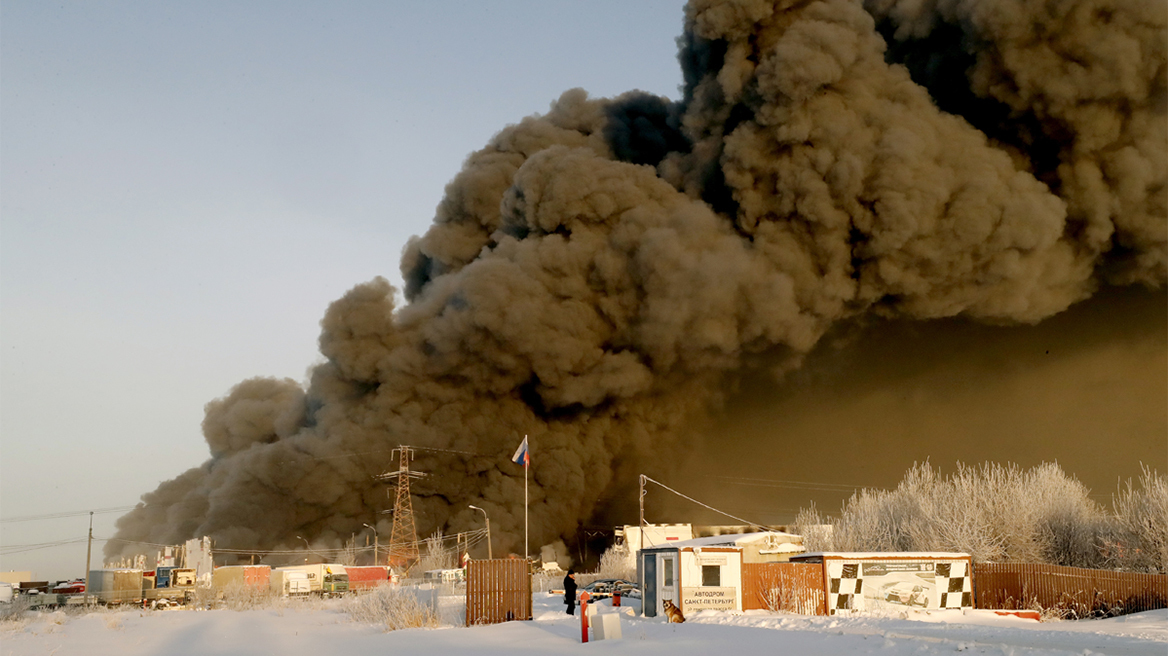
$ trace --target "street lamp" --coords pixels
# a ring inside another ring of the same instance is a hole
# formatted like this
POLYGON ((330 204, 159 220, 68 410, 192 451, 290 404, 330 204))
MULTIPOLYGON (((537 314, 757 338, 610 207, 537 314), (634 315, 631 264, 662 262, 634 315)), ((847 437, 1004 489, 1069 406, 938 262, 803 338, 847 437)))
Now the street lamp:
POLYGON ((479 507, 473 505, 469 505, 469 508, 481 511, 484 515, 488 544, 488 555, 489 559, 493 559, 493 551, 491 541, 489 518, 486 511, 479 507))
POLYGON ((375 536, 374 555, 374 565, 378 565, 378 533, 376 528, 366 523, 363 523, 363 526, 369 528, 373 531, 375 536))
MULTIPOLYGON (((300 536, 295 536, 299 539, 305 541, 306 547, 306 553, 311 553, 311 548, 309 542, 304 538, 300 536)), ((305 562, 307 565, 308 561, 308 556, 306 555, 305 562)))

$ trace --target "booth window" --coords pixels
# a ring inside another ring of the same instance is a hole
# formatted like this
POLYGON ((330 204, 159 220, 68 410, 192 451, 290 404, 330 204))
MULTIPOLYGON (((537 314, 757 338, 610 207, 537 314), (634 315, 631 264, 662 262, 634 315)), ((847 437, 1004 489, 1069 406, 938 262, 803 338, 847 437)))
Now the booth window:
POLYGON ((702 565, 702 585, 706 587, 721 587, 720 576, 721 567, 717 565, 702 565))
POLYGON ((667 587, 674 585, 673 578, 673 558, 662 558, 662 585, 667 587))

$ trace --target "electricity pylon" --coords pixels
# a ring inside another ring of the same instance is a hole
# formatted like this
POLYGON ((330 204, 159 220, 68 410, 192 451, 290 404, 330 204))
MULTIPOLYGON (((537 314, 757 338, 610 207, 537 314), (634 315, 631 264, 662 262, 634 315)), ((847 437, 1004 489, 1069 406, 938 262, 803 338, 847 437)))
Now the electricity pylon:
POLYGON ((399 452, 399 467, 398 471, 381 474, 377 478, 381 480, 397 479, 397 492, 394 506, 392 527, 389 550, 389 563, 407 571, 419 558, 419 549, 410 490, 410 479, 423 477, 425 474, 409 470, 409 463, 413 457, 413 449, 408 446, 402 445, 393 451, 399 452))

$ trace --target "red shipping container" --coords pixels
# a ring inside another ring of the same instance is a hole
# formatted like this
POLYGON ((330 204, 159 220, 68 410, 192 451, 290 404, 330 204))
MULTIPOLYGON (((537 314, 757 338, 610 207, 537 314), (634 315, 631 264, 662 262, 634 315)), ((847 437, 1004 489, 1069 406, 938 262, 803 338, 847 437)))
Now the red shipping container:
POLYGON ((345 568, 349 578, 349 590, 361 590, 370 589, 388 582, 388 569, 381 566, 347 566, 345 568))
POLYGON ((217 588, 223 588, 233 585, 250 587, 263 590, 268 589, 271 570, 269 565, 243 565, 241 566, 225 566, 216 568, 213 573, 213 585, 217 588))

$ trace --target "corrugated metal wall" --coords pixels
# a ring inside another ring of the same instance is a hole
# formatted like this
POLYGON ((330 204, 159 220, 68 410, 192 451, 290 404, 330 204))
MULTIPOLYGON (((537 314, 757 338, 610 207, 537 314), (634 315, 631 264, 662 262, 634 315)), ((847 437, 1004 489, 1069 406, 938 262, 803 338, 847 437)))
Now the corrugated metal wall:
POLYGON ((754 610, 758 609, 781 611, 810 615, 826 615, 826 600, 823 575, 823 565, 818 563, 744 563, 742 571, 742 610, 754 610))
POLYGON ((1162 575, 1087 569, 1038 564, 1005 564, 975 563, 974 570, 975 607, 980 608, 1003 609, 1061 609, 1080 617, 1129 613, 1168 607, 1168 575, 1162 575))
POLYGON ((489 624, 515 620, 532 620, 532 582, 526 561, 515 559, 496 559, 492 560, 473 560, 468 563, 466 595, 466 625, 489 624))

